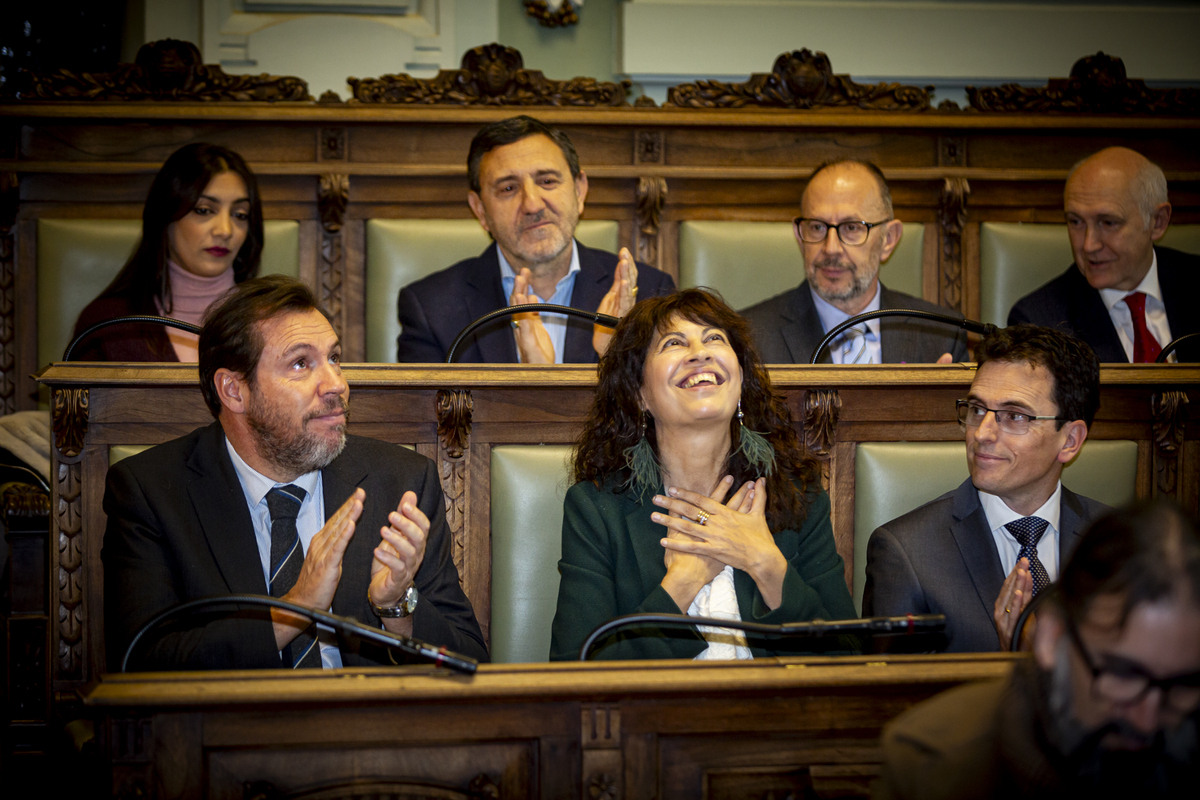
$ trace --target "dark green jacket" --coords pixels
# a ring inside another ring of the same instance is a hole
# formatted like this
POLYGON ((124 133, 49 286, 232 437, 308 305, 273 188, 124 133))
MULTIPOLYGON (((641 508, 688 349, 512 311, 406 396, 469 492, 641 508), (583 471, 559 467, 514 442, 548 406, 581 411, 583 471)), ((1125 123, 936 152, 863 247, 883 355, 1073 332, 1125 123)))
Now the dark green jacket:
MULTIPOLYGON (((634 613, 683 613, 660 584, 667 573, 661 540, 667 528, 650 520, 655 507, 648 492, 639 504, 631 492, 618 492, 611 486, 601 489, 585 481, 571 486, 565 498, 559 596, 552 631, 550 660, 577 660, 581 645, 594 628, 614 617, 634 613)), ((802 530, 776 532, 776 542, 789 564, 783 587, 783 603, 775 610, 768 609, 750 574, 735 569, 734 580, 742 620, 773 624, 817 619, 836 620, 857 617, 844 578, 844 562, 834 548, 828 494, 820 489, 814 494, 802 530)), ((694 658, 708 646, 698 634, 688 629, 647 627, 626 629, 595 644, 591 658, 608 659, 694 658)), ((748 634, 748 643, 755 657, 793 654, 846 648, 845 640, 763 640, 748 634)))

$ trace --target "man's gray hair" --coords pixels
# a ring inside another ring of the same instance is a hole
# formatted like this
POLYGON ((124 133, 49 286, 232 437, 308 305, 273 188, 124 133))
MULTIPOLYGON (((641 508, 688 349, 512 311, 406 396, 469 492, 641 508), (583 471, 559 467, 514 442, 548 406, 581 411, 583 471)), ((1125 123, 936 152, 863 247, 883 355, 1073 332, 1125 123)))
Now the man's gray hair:
MULTIPOLYGON (((1142 213, 1145 228, 1150 229, 1155 210, 1161 205, 1169 202, 1167 181, 1161 168, 1148 160, 1130 182, 1129 188, 1138 209, 1142 213)), ((1067 179, 1069 181, 1077 169, 1092 156, 1088 156, 1074 164, 1068 174, 1067 179)))

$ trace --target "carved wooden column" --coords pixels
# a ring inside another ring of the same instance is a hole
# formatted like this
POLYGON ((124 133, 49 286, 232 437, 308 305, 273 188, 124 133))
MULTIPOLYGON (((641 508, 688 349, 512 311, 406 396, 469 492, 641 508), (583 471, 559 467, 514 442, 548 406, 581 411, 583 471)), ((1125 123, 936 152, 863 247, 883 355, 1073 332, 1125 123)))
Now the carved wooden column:
POLYGON ((445 498, 447 522, 452 538, 452 557, 461 579, 465 580, 464 566, 466 521, 468 502, 468 471, 470 464, 470 451, 469 442, 473 410, 473 399, 469 390, 439 390, 436 399, 439 445, 437 460, 441 484, 445 498))
POLYGON ((623 796, 623 762, 621 746, 620 710, 617 706, 597 705, 583 705, 582 710, 581 730, 582 758, 582 790, 579 796, 596 800, 620 800, 623 796))
POLYGON ((1153 461, 1154 477, 1152 491, 1154 497, 1164 496, 1179 500, 1179 469, 1185 433, 1186 407, 1189 401, 1185 391, 1173 390, 1152 394, 1151 405, 1153 417, 1152 429, 1154 441, 1153 461))
POLYGON ((840 415, 841 406, 840 393, 835 389, 812 389, 805 392, 804 425, 804 443, 810 454, 828 464, 836 437, 836 430, 840 415))
POLYGON ((51 613, 57 613, 57 641, 51 644, 56 647, 57 668, 56 677, 60 680, 87 680, 82 638, 86 620, 82 523, 83 513, 81 491, 82 451, 88 425, 89 403, 88 388, 54 390, 52 400, 52 424, 55 452, 52 492, 53 520, 51 531, 57 534, 57 580, 51 587, 51 613))
POLYGON ((346 265, 343 229, 349 192, 349 178, 347 174, 330 173, 320 175, 318 205, 322 227, 316 289, 319 301, 332 318, 332 326, 339 336, 344 338, 346 334, 345 306, 343 295, 346 273, 346 265))
POLYGON ((16 263, 17 259, 16 222, 18 203, 18 177, 16 173, 5 172, 0 174, 0 415, 6 415, 17 411, 16 400, 17 371, 16 348, 16 263))
POLYGON ((651 266, 661 269, 662 247, 660 232, 660 226, 662 211, 666 201, 668 189, 665 177, 641 177, 638 182, 637 195, 637 213, 636 246, 635 258, 651 266))
POLYGON ((822 482, 829 495, 831 504, 831 519, 836 547, 844 562, 844 576, 848 587, 853 591, 853 581, 855 462, 856 446, 854 442, 837 442, 837 430, 842 405, 839 390, 828 388, 806 390, 804 397, 803 426, 804 444, 809 453, 823 462, 822 482))
POLYGON ((939 199, 938 213, 939 233, 939 300, 940 304, 959 311, 963 311, 963 254, 962 241, 966 218, 966 211, 970 188, 966 178, 946 178, 939 199))

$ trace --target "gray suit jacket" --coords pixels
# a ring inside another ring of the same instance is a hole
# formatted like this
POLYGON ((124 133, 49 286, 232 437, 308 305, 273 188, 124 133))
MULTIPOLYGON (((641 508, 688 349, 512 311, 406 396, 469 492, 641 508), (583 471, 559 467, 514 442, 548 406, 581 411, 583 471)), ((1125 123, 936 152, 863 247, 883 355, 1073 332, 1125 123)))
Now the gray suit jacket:
MULTIPOLYGON (((762 302, 740 312, 752 326, 763 363, 786 363, 807 364, 825 334, 806 280, 796 288, 762 302)), ((968 360, 966 331, 942 324, 911 318, 892 317, 880 319, 882 357, 883 363, 934 363, 944 352, 950 352, 955 362, 968 360)), ((897 291, 890 290, 880 283, 880 309, 915 309, 963 318, 959 313, 897 291)), ((821 356, 820 363, 832 363, 827 349, 821 356)))
MULTIPOLYGON (((992 616, 993 606, 1006 577, 977 491, 969 478, 956 489, 876 529, 870 537, 863 604, 863 616, 889 616, 907 613, 946 615, 946 652, 998 651, 999 643, 992 616)), ((1065 563, 1091 520, 1108 510, 1108 506, 1069 491, 1064 485, 1061 498, 1059 551, 1060 565, 1065 563)))

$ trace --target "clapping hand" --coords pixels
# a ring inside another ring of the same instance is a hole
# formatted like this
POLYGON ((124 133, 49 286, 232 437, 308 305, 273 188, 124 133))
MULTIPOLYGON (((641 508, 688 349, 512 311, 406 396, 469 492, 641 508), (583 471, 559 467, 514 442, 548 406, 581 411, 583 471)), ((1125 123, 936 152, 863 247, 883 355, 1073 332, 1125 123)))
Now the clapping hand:
MULTIPOLYGON (((555 364, 555 354, 553 344, 538 313, 513 315, 514 333, 521 364, 555 364)), ((528 268, 523 268, 515 279, 513 292, 509 300, 509 305, 536 305, 541 302, 530 286, 532 274, 528 268)))
MULTIPOLYGON (((636 264, 628 248, 621 248, 612 286, 601 301, 597 310, 601 313, 621 318, 631 310, 636 302, 638 274, 636 264)), ((594 326, 593 345, 596 352, 601 356, 605 353, 613 335, 613 329, 597 324, 594 326)))

